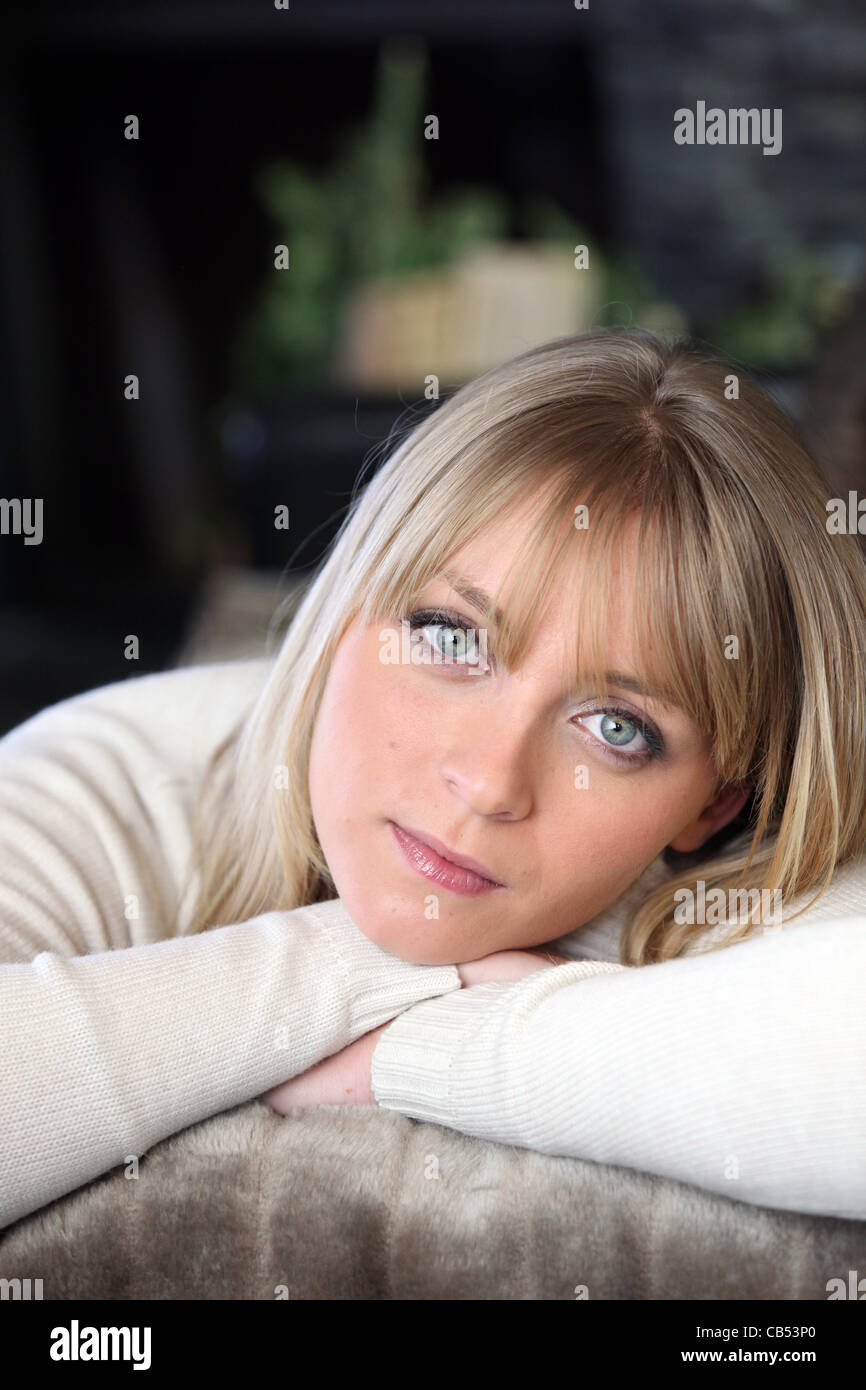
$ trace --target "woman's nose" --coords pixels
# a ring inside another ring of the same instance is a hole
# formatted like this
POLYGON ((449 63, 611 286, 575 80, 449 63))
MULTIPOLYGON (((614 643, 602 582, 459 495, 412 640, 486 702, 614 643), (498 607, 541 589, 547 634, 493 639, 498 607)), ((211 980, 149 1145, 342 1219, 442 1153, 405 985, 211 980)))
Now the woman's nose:
POLYGON ((458 795, 472 811, 483 815, 508 815, 512 818, 521 818, 527 814, 532 802, 533 762, 531 730, 505 709, 497 712, 488 707, 469 716, 464 710, 460 712, 441 764, 442 776, 454 794, 458 795))

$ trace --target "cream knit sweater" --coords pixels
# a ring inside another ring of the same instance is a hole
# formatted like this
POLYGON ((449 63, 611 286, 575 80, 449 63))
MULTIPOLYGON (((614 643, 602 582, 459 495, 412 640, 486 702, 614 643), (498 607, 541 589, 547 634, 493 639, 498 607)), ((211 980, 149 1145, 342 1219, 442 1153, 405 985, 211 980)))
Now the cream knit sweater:
MULTIPOLYGON (((866 1219, 866 876, 862 868, 838 872, 830 893, 801 920, 723 951, 634 970, 617 965, 617 938, 627 900, 555 945, 575 963, 534 973, 516 984, 493 983, 462 990, 457 968, 407 964, 368 941, 339 901, 273 913, 188 936, 196 882, 182 895, 196 782, 214 746, 255 701, 270 663, 240 660, 127 679, 52 705, 0 739, 0 1226, 5 1226, 202 1119, 251 1099, 392 1019, 373 1054, 372 1083, 379 1105, 489 1139, 654 1172, 759 1205, 866 1219)), ((634 891, 666 872, 658 860, 634 891)))

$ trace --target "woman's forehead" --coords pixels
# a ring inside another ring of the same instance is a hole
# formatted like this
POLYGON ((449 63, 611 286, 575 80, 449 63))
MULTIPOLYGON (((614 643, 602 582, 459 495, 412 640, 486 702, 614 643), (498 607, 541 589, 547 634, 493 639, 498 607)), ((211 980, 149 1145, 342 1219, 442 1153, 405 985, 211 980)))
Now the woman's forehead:
POLYGON ((522 548, 533 525, 539 521, 540 505, 522 507, 519 513, 484 527, 445 558, 433 576, 497 620, 514 605, 516 595, 521 608, 535 608, 535 592, 527 593, 521 581, 527 562, 534 572, 533 578, 549 580, 545 608, 574 609, 577 593, 608 589, 608 609, 613 598, 621 600, 614 605, 619 612, 632 606, 638 536, 639 513, 627 516, 617 523, 610 544, 605 547, 605 568, 611 581, 606 587, 597 552, 584 543, 588 533, 587 516, 580 516, 581 526, 575 525, 571 512, 555 527, 548 528, 537 540, 531 557, 522 548), (500 606, 495 613, 490 605, 495 590, 499 592, 500 606))

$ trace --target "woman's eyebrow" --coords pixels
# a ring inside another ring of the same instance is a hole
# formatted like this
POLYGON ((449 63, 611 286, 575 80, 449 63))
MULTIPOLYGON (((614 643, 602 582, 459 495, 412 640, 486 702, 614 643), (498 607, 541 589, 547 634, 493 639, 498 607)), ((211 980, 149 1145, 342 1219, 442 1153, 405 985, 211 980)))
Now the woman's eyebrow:
POLYGON ((629 690, 646 698, 654 700, 679 710, 680 706, 672 689, 664 684, 657 685, 640 682, 636 677, 621 672, 609 671, 604 673, 604 678, 608 684, 629 690))
MULTIPOLYGON (((491 598, 485 591, 467 579, 453 572, 443 570, 442 575, 452 589, 486 618, 491 617, 491 598)), ((493 610, 492 615, 494 623, 501 626, 504 616, 502 610, 498 607, 493 610)))
MULTIPOLYGON (((673 690, 667 685, 640 682, 635 676, 619 671, 606 671, 603 676, 609 685, 630 691, 646 698, 655 700, 670 707, 678 709, 680 705, 673 690)), ((486 618, 490 616, 491 604, 490 596, 481 588, 468 579, 448 570, 442 570, 442 576, 452 589, 486 618)), ((494 612, 494 622, 501 624, 503 616, 501 609, 496 608, 494 612)))

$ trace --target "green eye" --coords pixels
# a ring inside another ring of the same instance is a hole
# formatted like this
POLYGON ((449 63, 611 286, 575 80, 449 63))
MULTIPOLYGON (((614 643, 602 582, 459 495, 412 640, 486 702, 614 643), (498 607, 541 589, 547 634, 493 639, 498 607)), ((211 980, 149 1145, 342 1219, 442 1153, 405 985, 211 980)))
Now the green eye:
POLYGON ((658 730, 647 721, 631 716, 621 709, 609 708, 578 716, 578 722, 611 756, 621 761, 636 762, 652 758, 662 758, 665 753, 664 741, 658 730))
POLYGON ((614 714, 606 714, 602 720, 600 728, 601 734, 607 741, 616 746, 623 746, 631 742, 640 731, 634 722, 622 716, 614 714))
POLYGON ((435 628, 436 636, 436 645, 443 655, 452 660, 461 660, 465 657, 468 645, 467 640, 468 634, 464 628, 442 625, 435 628))
POLYGON ((486 671, 490 668, 486 665, 486 643, 479 641, 479 630, 456 614, 440 610, 426 609, 413 611, 402 621, 407 621, 413 633, 418 633, 432 656, 432 661, 455 667, 464 666, 486 671))

